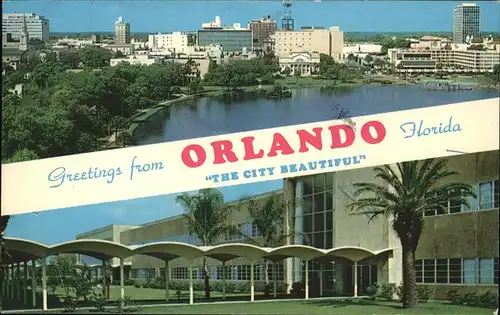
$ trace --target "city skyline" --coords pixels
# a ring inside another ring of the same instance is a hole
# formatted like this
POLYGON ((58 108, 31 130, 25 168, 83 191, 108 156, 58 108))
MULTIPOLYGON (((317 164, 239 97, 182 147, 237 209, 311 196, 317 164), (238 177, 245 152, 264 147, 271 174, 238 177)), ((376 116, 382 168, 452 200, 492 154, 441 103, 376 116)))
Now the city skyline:
MULTIPOLYGON (((202 2, 149 2, 139 4, 132 1, 120 3, 112 2, 57 2, 40 1, 36 2, 4 2, 4 13, 34 13, 47 17, 50 21, 50 32, 112 32, 116 18, 121 15, 127 23, 131 23, 131 33, 147 32, 152 33, 174 31, 193 31, 201 28, 201 23, 213 20, 215 16, 221 16, 223 24, 240 23, 244 25, 250 20, 270 15, 280 24, 283 13, 281 1, 257 2, 220 2, 207 4, 202 2), (174 12, 189 12, 190 18, 174 12)), ((445 2, 316 2, 293 2, 292 13, 296 27, 311 25, 327 26, 338 25, 347 32, 418 32, 451 31, 453 27, 453 9, 459 2, 453 1, 445 2), (389 9, 393 12, 390 20, 376 18, 389 9)), ((500 2, 478 2, 481 8, 481 20, 480 29, 484 32, 498 32, 500 2)))

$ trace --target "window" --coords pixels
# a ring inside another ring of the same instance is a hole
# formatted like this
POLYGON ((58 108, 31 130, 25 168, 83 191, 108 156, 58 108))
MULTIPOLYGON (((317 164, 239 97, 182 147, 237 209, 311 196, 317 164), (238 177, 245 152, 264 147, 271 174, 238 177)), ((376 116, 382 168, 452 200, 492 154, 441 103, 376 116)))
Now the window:
POLYGON ((487 259, 479 259, 479 283, 482 284, 494 284, 494 260, 493 258, 489 258, 487 259))
POLYGON ((477 275, 477 260, 473 258, 474 259, 464 259, 463 262, 463 283, 466 284, 474 284, 476 283, 477 275))
POLYGON ((449 283, 453 283, 458 284, 462 283, 462 260, 460 259, 449 259, 449 283))
POLYGON ((131 269, 131 278, 136 279, 138 279, 138 269, 131 269))
POLYGON ((176 267, 171 269, 171 278, 174 280, 187 280, 188 278, 188 267, 176 267))
POLYGON ((433 259, 427 259, 423 261, 423 277, 424 283, 435 283, 435 260, 433 259))
POLYGON ((416 278, 416 282, 418 283, 422 283, 423 281, 423 269, 422 260, 416 260, 415 262, 416 278))
POLYGON ((252 224, 251 225, 252 230, 251 232, 251 236, 254 237, 261 237, 262 235, 260 231, 257 226, 258 225, 252 224))
POLYGON ((448 259, 437 259, 436 262, 436 283, 448 283, 448 259))
POLYGON ((494 188, 493 182, 486 182, 484 183, 480 183, 479 186, 479 209, 489 209, 493 208, 493 195, 494 197, 493 186, 494 188))

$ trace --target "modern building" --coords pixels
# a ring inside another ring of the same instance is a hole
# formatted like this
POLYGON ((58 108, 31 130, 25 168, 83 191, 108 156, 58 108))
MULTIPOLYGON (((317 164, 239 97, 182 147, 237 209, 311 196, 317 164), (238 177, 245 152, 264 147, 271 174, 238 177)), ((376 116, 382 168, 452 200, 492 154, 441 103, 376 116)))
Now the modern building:
POLYGON ((6 13, 2 15, 2 33, 10 33, 13 39, 19 39, 19 38, 23 31, 23 26, 25 22, 26 28, 30 39, 38 39, 44 41, 49 41, 49 20, 42 16, 37 15, 34 13, 6 13))
POLYGON ((463 3, 458 5, 454 8, 453 29, 453 43, 465 43, 469 42, 473 39, 480 38, 480 6, 474 3, 463 3))
POLYGON ((328 29, 317 27, 302 27, 301 30, 296 31, 292 30, 278 30, 274 36, 274 51, 277 56, 287 56, 291 53, 299 51, 315 52, 331 56, 338 61, 344 58, 343 50, 344 46, 344 34, 338 26, 333 26, 328 29))
POLYGON ((122 17, 119 17, 115 23, 115 38, 114 40, 115 44, 119 45, 130 44, 131 41, 130 24, 125 22, 122 17))
POLYGON ((319 70, 320 55, 318 53, 298 52, 296 53, 292 53, 286 57, 279 57, 279 62, 280 72, 288 71, 288 75, 295 75, 298 69, 300 72, 301 76, 309 76, 315 73, 319 70))
POLYGON ((274 35, 277 29, 276 20, 272 19, 271 20, 271 16, 266 16, 258 20, 253 20, 249 21, 248 25, 248 29, 253 32, 253 47, 255 51, 265 51, 267 48, 272 49, 273 43, 272 35, 274 35))
POLYGON ((134 55, 135 49, 133 44, 107 44, 109 45, 104 45, 103 47, 112 51, 115 53, 119 51, 120 52, 124 55, 127 56, 134 55))
POLYGON ((452 73, 492 73, 496 64, 500 64, 500 52, 493 50, 449 49, 423 50, 407 50, 389 49, 388 53, 390 62, 396 66, 397 71, 407 71, 419 73, 432 73, 438 71, 442 71, 452 73))
POLYGON ((186 53, 188 50, 188 36, 181 32, 171 32, 173 33, 161 34, 163 33, 153 34, 148 36, 148 48, 151 50, 165 50, 169 51, 173 53, 186 53))
POLYGON ((224 52, 228 52, 232 53, 234 52, 253 51, 253 38, 251 30, 243 29, 227 29, 221 28, 217 29, 215 28, 209 29, 204 29, 197 31, 197 46, 206 46, 219 44, 222 47, 224 52))
MULTIPOLYGON (((277 259, 277 279, 287 284, 289 289, 293 283, 309 280, 312 295, 331 296, 363 294, 373 282, 399 284, 402 280, 400 243, 392 230, 390 218, 380 217, 370 222, 366 216, 352 216, 346 212, 346 206, 352 199, 352 182, 375 181, 372 167, 353 170, 285 179, 282 190, 254 197, 256 201, 264 202, 273 194, 283 194, 284 198, 291 201, 285 207, 283 229, 292 237, 283 244, 308 245, 320 249, 336 249, 337 255, 303 261, 298 258, 277 259)), ((416 256, 417 282, 435 286, 435 298, 444 299, 448 290, 457 289, 463 293, 472 292, 496 291, 498 287, 498 277, 499 237, 498 233, 500 188, 499 181, 499 150, 448 157, 449 168, 460 173, 454 180, 473 185, 476 189, 477 198, 470 198, 468 207, 448 202, 444 211, 423 214, 425 222, 416 256)), ((183 216, 177 216, 139 226, 121 227, 108 227, 87 233, 85 237, 110 239, 132 247, 157 242, 166 241, 202 245, 196 237, 189 234, 183 216)), ((165 270, 164 261, 149 256, 137 255, 125 260, 131 269, 127 277, 140 281, 161 277, 165 270)), ((250 266, 254 265, 254 277, 257 282, 264 280, 264 260, 260 259, 251 263, 243 257, 224 261, 229 281, 248 281, 251 273, 250 266)), ((228 223, 238 226, 242 232, 258 241, 260 234, 248 212, 243 210, 230 217, 228 223)), ((171 280, 188 280, 188 260, 181 257, 170 261, 171 280)), ((212 280, 221 279, 222 261, 210 258, 208 263, 212 280)), ((192 261, 194 280, 202 280, 201 257, 192 261)), ((219 243, 245 242, 244 238, 232 237, 223 237, 219 243)))

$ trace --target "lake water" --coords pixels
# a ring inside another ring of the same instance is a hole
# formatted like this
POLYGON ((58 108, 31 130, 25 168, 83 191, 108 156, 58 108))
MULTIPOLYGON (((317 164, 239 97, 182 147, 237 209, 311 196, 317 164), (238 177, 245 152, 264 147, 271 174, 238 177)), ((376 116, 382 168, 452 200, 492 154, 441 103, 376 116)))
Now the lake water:
POLYGON ((292 99, 276 100, 270 100, 246 96, 239 99, 213 99, 205 98, 173 106, 157 117, 149 123, 142 126, 140 132, 141 136, 137 144, 149 144, 202 137, 260 129, 329 120, 334 118, 339 112, 335 108, 343 108, 348 110, 350 116, 359 116, 462 102, 498 97, 498 92, 478 91, 480 90, 454 92, 434 91, 415 86, 386 86, 370 86, 351 88, 344 88, 333 91, 322 91, 318 89, 306 89, 294 90, 292 99))

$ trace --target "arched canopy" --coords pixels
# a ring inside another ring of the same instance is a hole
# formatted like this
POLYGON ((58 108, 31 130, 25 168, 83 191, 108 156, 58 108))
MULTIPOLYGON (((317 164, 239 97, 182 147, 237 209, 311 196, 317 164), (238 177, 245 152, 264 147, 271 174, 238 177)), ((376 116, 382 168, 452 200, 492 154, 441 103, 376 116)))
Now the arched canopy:
POLYGON ((82 254, 104 260, 108 260, 112 258, 123 258, 130 257, 132 253, 131 249, 124 245, 110 241, 95 239, 82 239, 62 243, 51 247, 48 252, 49 255, 54 255, 66 253, 75 253, 82 254))
POLYGON ((345 258, 352 261, 359 261, 368 258, 372 256, 376 256, 383 253, 392 251, 392 249, 386 249, 378 251, 372 251, 368 249, 360 247, 348 246, 344 246, 342 247, 334 248, 326 251, 325 256, 334 257, 340 257, 345 258))
POLYGON ((205 253, 205 255, 222 261, 226 261, 237 257, 241 257, 253 260, 259 259, 268 253, 265 249, 254 245, 242 243, 231 243, 227 244, 224 244, 213 246, 202 247, 205 253))
POLYGON ((273 249, 264 258, 268 259, 272 261, 275 261, 291 257, 296 257, 302 260, 310 260, 316 258, 322 257, 325 253, 323 250, 308 246, 304 245, 295 244, 293 245, 287 245, 273 249))
POLYGON ((176 258, 180 257, 188 259, 194 259, 203 256, 203 250, 196 246, 184 243, 176 242, 158 242, 132 247, 132 255, 146 255, 158 258, 164 260, 169 261, 176 258))
POLYGON ((49 247, 43 244, 25 239, 5 237, 4 240, 8 255, 4 255, 2 258, 3 261, 11 263, 14 263, 26 261, 43 257, 46 257, 49 249, 49 247))

